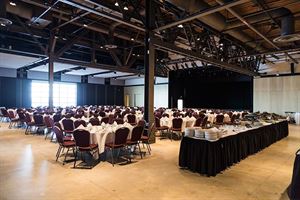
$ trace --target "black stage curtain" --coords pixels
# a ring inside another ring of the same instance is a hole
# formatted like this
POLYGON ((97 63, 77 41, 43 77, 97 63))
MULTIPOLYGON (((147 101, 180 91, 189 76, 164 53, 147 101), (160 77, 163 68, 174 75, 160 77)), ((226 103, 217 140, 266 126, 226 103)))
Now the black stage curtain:
POLYGON ((171 71, 169 75, 169 103, 170 107, 177 107, 177 100, 182 97, 184 101, 184 107, 189 108, 210 108, 223 109, 246 110, 252 111, 253 107, 253 78, 245 75, 225 71, 208 72, 196 69, 182 70, 171 71))
POLYGON ((179 166, 201 174, 205 174, 208 176, 214 176, 232 165, 240 161, 248 156, 257 152, 272 144, 281 139, 288 136, 288 121, 284 121, 278 123, 239 133, 239 134, 226 137, 222 138, 215 142, 210 142, 205 140, 201 140, 195 139, 188 137, 184 137, 181 142, 179 157, 179 166))

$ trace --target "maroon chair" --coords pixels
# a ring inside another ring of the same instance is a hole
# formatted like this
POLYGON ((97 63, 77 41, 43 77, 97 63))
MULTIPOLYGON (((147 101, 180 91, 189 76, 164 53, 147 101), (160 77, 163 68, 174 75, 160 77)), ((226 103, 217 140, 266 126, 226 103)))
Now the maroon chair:
POLYGON ((173 118, 172 122, 172 126, 170 130, 171 130, 171 142, 173 138, 173 133, 179 132, 179 136, 181 137, 182 131, 182 125, 183 121, 182 118, 173 118))
POLYGON ((114 150, 116 149, 125 148, 127 144, 127 138, 130 131, 127 127, 124 127, 117 129, 115 133, 113 142, 105 144, 105 147, 110 149, 111 151, 111 160, 113 167, 114 165, 114 150))
POLYGON ((5 109, 7 108, 2 108, 0 109, 1 111, 1 121, 3 122, 4 119, 9 120, 9 114, 7 110, 5 109))
POLYGON ((89 123, 91 123, 92 126, 99 126, 100 124, 100 122, 98 118, 96 117, 92 117, 94 118, 90 118, 89 123))
POLYGON ((9 110, 8 113, 9 118, 10 122, 9 127, 7 128, 12 128, 13 124, 15 126, 16 125, 21 121, 19 119, 12 110, 9 110))
POLYGON ((156 131, 157 129, 160 133, 160 137, 164 136, 163 135, 163 131, 167 130, 168 132, 169 128, 168 126, 161 126, 160 123, 160 119, 157 117, 155 117, 155 125, 156 131))
POLYGON ((138 121, 137 125, 140 126, 145 127, 146 125, 146 121, 142 119, 138 121))
POLYGON ((63 130, 64 133, 67 134, 73 134, 74 128, 74 123, 72 119, 66 118, 62 120, 63 130))
POLYGON ((215 124, 218 125, 223 125, 224 117, 224 115, 220 114, 219 113, 216 117, 216 121, 215 124))
POLYGON ((36 128, 36 134, 40 128, 41 129, 44 131, 45 127, 46 127, 44 123, 44 119, 43 115, 39 114, 34 114, 33 117, 34 121, 34 125, 36 128))
POLYGON ((124 120, 121 118, 116 118, 114 121, 118 124, 124 124, 124 120))
POLYGON ((83 125, 85 128, 87 126, 86 122, 83 120, 77 120, 75 121, 74 122, 74 127, 75 129, 79 127, 81 125, 83 125))
POLYGON ((128 123, 132 125, 133 126, 134 126, 138 123, 136 123, 136 118, 135 114, 129 114, 128 113, 127 118, 128 123))
POLYGON ((36 125, 35 124, 32 120, 29 113, 25 113, 25 123, 26 127, 25 132, 26 136, 28 134, 28 130, 31 130, 32 127, 36 125))
POLYGON ((63 163, 64 165, 66 161, 66 157, 68 153, 70 148, 72 148, 73 152, 74 156, 75 155, 75 151, 74 153, 75 147, 75 142, 73 141, 67 140, 69 141, 64 140, 64 136, 63 133, 59 127, 55 126, 53 127, 53 131, 56 136, 57 141, 59 145, 59 147, 56 154, 56 161, 57 161, 61 153, 61 151, 63 152, 66 147, 67 149, 67 151, 64 157, 63 163))
POLYGON ((55 122, 59 122, 60 121, 62 117, 61 114, 57 114, 53 115, 53 121, 55 122))
POLYGON ((99 114, 100 117, 105 117, 106 115, 107 114, 103 111, 100 111, 99 114))
MULTIPOLYGON (((76 147, 77 149, 75 152, 75 155, 74 168, 76 167, 77 155, 77 150, 80 152, 82 159, 82 152, 88 152, 92 153, 92 155, 97 152, 99 156, 99 153, 98 144, 90 144, 90 132, 86 130, 82 130, 79 129, 75 130, 73 134, 75 142, 76 147)), ((94 166, 90 166, 91 169, 94 166)))
POLYGON ((102 117, 101 120, 100 124, 104 123, 107 124, 109 123, 109 117, 102 117))
POLYGON ((153 122, 150 127, 150 129, 146 129, 146 128, 144 129, 147 134, 145 135, 144 133, 142 136, 140 142, 142 142, 143 146, 145 143, 149 154, 150 155, 151 155, 151 151, 150 140, 150 135, 153 134, 154 134, 155 126, 153 122))
POLYGON ((202 123, 203 119, 204 118, 198 117, 195 122, 194 127, 200 127, 202 123))
POLYGON ((139 150, 139 152, 142 160, 142 154, 139 142, 140 141, 143 134, 144 128, 144 126, 135 126, 132 131, 132 134, 130 139, 126 141, 127 146, 138 146, 139 150))
POLYGON ((46 141, 49 131, 51 134, 51 138, 53 138, 53 133, 52 129, 54 125, 54 122, 52 118, 48 115, 44 117, 44 121, 47 129, 47 131, 45 135, 45 139, 46 141))
POLYGON ((205 116, 203 119, 201 126, 203 128, 205 128, 208 122, 208 116, 205 116))

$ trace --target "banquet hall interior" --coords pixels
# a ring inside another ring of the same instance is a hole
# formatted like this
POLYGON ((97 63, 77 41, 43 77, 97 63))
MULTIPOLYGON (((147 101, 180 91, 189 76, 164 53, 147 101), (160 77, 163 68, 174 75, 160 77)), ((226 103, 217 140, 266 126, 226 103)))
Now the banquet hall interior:
POLYGON ((46 0, 0 0, 0 200, 81 199, 146 199, 269 200, 300 200, 300 1, 295 0, 46 0))

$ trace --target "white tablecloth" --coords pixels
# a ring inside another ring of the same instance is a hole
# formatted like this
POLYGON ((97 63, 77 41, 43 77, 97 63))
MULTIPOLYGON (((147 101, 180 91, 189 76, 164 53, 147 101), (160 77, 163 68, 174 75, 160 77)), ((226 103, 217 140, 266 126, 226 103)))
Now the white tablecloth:
MULTIPOLYGON (((182 126, 182 132, 184 131, 186 127, 193 127, 194 124, 196 120, 196 118, 192 117, 187 117, 189 116, 182 118, 183 121, 182 126)), ((162 117, 160 120, 160 125, 163 126, 168 126, 170 129, 172 126, 172 121, 174 117, 172 116, 168 117, 162 117)))

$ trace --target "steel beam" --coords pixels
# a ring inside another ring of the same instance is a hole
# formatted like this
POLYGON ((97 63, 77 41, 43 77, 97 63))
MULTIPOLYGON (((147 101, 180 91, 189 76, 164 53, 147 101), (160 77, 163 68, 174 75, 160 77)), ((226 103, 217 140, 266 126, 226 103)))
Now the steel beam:
POLYGON ((141 73, 141 71, 129 68, 127 67, 129 66, 115 66, 111 65, 103 64, 96 63, 86 62, 75 60, 60 58, 59 58, 55 60, 55 62, 68 64, 73 65, 78 65, 88 67, 90 68, 103 69, 115 71, 117 71, 129 73, 141 73))
POLYGON ((42 59, 41 59, 30 64, 23 66, 19 68, 17 69, 19 70, 23 70, 21 69, 28 70, 29 70, 37 67, 43 65, 47 64, 49 62, 49 58, 47 57, 42 59))
POLYGON ((249 1, 250 0, 235 0, 228 3, 224 3, 223 5, 217 6, 201 11, 200 11, 189 16, 185 18, 160 27, 154 30, 155 31, 157 32, 169 28, 194 20, 199 18, 213 13, 218 12, 225 9, 238 5, 242 4, 249 1))
POLYGON ((204 56, 196 52, 189 50, 181 48, 173 44, 172 44, 165 42, 162 41, 156 38, 152 38, 151 40, 155 47, 159 49, 167 52, 171 52, 188 57, 193 59, 202 61, 203 62, 209 63, 213 65, 227 70, 236 72, 252 76, 258 75, 256 72, 245 69, 235 65, 217 60, 216 59, 204 56))
POLYGON ((100 12, 99 11, 95 9, 82 4, 76 2, 71 0, 59 0, 59 1, 77 8, 81 9, 99 16, 104 17, 111 20, 121 23, 133 28, 141 31, 145 31, 145 29, 139 26, 135 25, 130 22, 124 21, 123 19, 117 18, 114 16, 108 13, 100 12))
MULTIPOLYGON (((226 8, 229 12, 237 18, 243 23, 247 26, 253 31, 266 41, 268 43, 275 48, 279 50, 280 50, 280 47, 279 47, 270 40, 263 34, 259 31, 252 25, 249 23, 240 15, 234 10, 232 8, 228 7, 229 8, 226 8)), ((285 51, 286 56, 287 56, 295 63, 297 64, 300 63, 291 56, 287 53, 285 51)), ((226 5, 225 4, 222 0, 216 0, 216 2, 222 5, 226 5)))

